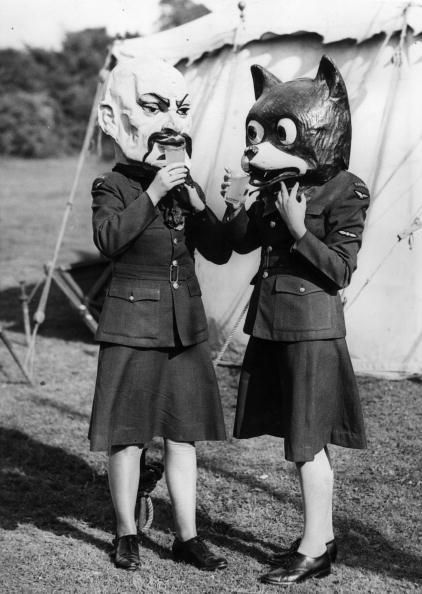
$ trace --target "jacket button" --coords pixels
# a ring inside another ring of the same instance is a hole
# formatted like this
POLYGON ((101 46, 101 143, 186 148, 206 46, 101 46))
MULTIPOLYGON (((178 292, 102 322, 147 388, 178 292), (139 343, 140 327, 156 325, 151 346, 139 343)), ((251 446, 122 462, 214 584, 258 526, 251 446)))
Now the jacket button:
POLYGON ((174 289, 178 289, 179 287, 179 283, 176 281, 172 283, 172 285, 174 289))
POLYGON ((132 303, 134 300, 134 296, 132 295, 130 295, 129 299, 132 303))
POLYGON ((270 228, 275 228, 276 224, 276 222, 272 220, 271 220, 269 224, 270 228))
POLYGON ((304 293, 306 291, 305 287, 301 286, 299 289, 300 293, 304 293))
POLYGON ((264 279, 268 277, 269 275, 268 271, 264 271, 262 275, 262 276, 264 279))

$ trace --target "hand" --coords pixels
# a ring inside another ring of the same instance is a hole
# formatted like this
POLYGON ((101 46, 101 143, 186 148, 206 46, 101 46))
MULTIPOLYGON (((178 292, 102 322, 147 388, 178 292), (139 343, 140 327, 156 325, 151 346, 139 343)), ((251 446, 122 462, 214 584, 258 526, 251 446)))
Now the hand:
POLYGON ((220 195, 225 199, 226 204, 231 210, 235 210, 239 208, 245 201, 245 196, 239 196, 239 199, 227 198, 227 192, 231 186, 232 182, 232 171, 228 168, 224 168, 226 173, 223 178, 223 182, 220 187, 221 187, 220 195))
POLYGON ((294 185, 290 193, 290 195, 284 182, 281 182, 281 192, 279 192, 276 201, 276 207, 291 233, 296 240, 301 239, 306 232, 305 220, 306 206, 306 199, 304 193, 297 197, 297 193, 299 186, 298 182, 294 185))
POLYGON ((223 182, 220 187, 221 187, 220 195, 225 199, 225 198, 227 191, 231 184, 231 177, 232 173, 230 169, 228 168, 224 168, 225 172, 226 172, 223 178, 223 182))
POLYGON ((159 170, 147 190, 149 197, 155 206, 170 190, 185 182, 188 170, 184 163, 174 163, 165 166, 159 170))
POLYGON ((205 209, 205 205, 202 200, 201 200, 195 187, 192 187, 188 185, 184 185, 187 191, 189 196, 189 200, 191 205, 195 211, 199 212, 205 209))

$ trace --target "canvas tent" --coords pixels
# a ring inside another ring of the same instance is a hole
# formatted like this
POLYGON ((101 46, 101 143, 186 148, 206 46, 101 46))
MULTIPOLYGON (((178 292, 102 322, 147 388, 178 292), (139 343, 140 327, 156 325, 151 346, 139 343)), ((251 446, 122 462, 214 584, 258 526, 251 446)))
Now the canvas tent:
MULTIPOLYGON (((388 376, 422 373, 422 236, 417 216, 422 216, 422 119, 421 111, 422 83, 422 3, 399 0, 317 0, 247 0, 241 12, 236 3, 228 0, 224 11, 212 13, 185 25, 147 37, 116 41, 110 52, 117 62, 148 54, 158 55, 179 67, 187 77, 193 95, 193 175, 203 187, 212 208, 221 216, 225 207, 218 191, 225 167, 238 169, 244 146, 244 119, 254 99, 249 66, 254 63, 263 65, 283 80, 304 76, 314 76, 322 54, 332 56, 344 76, 350 94, 353 128, 352 152, 350 169, 369 183, 372 199, 358 270, 345 294, 348 342, 356 371, 388 376)), ((234 255, 227 265, 218 267, 198 257, 197 268, 215 342, 226 337, 250 295, 249 282, 257 268, 258 253, 247 256, 234 255)), ((234 343, 242 345, 247 341, 239 327, 234 336, 234 343)))

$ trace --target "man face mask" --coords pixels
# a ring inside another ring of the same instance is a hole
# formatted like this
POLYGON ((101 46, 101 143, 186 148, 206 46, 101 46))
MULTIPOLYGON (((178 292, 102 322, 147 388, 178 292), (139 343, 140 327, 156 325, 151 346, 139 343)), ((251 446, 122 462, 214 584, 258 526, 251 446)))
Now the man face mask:
POLYGON ((160 60, 151 59, 147 61, 131 60, 121 66, 116 66, 111 72, 105 92, 104 98, 99 107, 99 123, 103 131, 112 137, 128 160, 143 162, 160 167, 166 165, 166 150, 180 148, 186 151, 185 161, 187 165, 191 154, 191 140, 189 134, 191 125, 190 106, 190 98, 183 76, 175 68, 160 60))

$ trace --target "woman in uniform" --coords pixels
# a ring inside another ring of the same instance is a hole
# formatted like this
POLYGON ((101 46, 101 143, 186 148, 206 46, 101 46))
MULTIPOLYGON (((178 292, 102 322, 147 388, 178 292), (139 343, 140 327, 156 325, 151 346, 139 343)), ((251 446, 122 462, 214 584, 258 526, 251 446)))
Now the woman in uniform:
MULTIPOLYGON (((242 204, 229 204, 225 217, 227 235, 235 252, 244 253, 261 248, 261 260, 245 324, 245 332, 251 335, 243 362, 239 388, 234 434, 237 438, 248 438, 266 434, 284 438, 286 460, 296 463, 303 501, 304 524, 302 536, 269 560, 276 567, 260 579, 266 584, 285 585, 329 574, 337 553, 332 520, 333 472, 327 446, 333 444, 351 448, 365 448, 366 442, 358 390, 345 339, 345 323, 339 291, 348 285, 357 262, 369 199, 368 189, 361 180, 347 171, 350 151, 351 126, 347 92, 340 74, 329 58, 323 56, 315 79, 300 79, 284 83, 260 66, 252 66, 256 101, 246 119, 247 146, 241 164, 250 175, 251 184, 260 190, 248 211, 242 204)), ((229 182, 223 185, 224 195, 229 182)))
POLYGON ((113 171, 94 180, 92 192, 94 242, 100 252, 112 260, 112 276, 103 308, 96 337, 101 343, 89 436, 92 451, 106 450, 109 455, 109 483, 116 519, 116 535, 113 554, 116 566, 130 570, 136 569, 140 564, 135 519, 141 453, 144 445, 157 435, 164 438, 166 479, 172 505, 176 536, 172 548, 174 558, 210 571, 227 567, 227 560, 212 553, 196 532, 196 463, 195 442, 199 440, 225 440, 225 431, 219 394, 207 340, 207 324, 194 264, 194 249, 215 263, 225 263, 232 252, 224 241, 221 224, 206 205, 202 191, 190 176, 188 166, 191 150, 189 133, 190 99, 183 77, 176 69, 158 60, 129 62, 112 70, 99 111, 99 121, 103 131, 115 140, 117 163, 113 171), (182 148, 183 160, 170 164, 169 153, 182 148))

